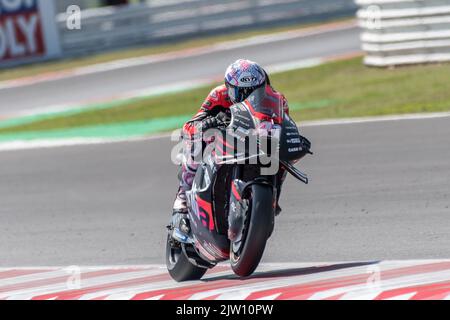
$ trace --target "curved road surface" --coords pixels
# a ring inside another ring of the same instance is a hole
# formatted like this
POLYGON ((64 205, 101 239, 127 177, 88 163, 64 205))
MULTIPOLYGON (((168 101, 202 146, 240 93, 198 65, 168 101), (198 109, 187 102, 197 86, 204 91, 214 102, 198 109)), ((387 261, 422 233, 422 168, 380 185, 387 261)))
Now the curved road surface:
POLYGON ((244 57, 255 60, 266 66, 275 64, 293 62, 305 59, 350 53, 360 50, 359 30, 350 23, 338 30, 331 30, 317 34, 270 42, 241 46, 237 48, 226 50, 222 50, 142 65, 101 72, 19 87, 6 89, 0 89, 0 115, 6 115, 18 112, 58 105, 77 103, 86 101, 107 99, 115 96, 119 93, 125 93, 137 90, 143 90, 157 86, 167 85, 199 79, 212 79, 222 76, 227 65, 237 59, 244 57))
MULTIPOLYGON (((315 154, 304 161, 301 166, 311 176, 311 184, 307 186, 298 183, 291 177, 287 180, 282 197, 283 212, 277 219, 275 232, 268 245, 264 258, 265 262, 290 262, 442 258, 450 258, 450 118, 415 120, 307 127, 302 132, 312 140, 315 154)), ((148 141, 4 152, 0 152, 0 262, 1 266, 137 264, 164 263, 164 247, 165 227, 170 214, 171 203, 176 187, 176 168, 170 161, 171 142, 163 138, 148 141)))

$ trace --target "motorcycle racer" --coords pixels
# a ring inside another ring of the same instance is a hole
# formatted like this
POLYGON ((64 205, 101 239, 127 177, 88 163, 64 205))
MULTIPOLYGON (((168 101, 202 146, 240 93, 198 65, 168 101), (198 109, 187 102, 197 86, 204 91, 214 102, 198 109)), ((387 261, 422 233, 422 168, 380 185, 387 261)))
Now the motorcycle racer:
MULTIPOLYGON (((288 103, 284 95, 278 92, 272 87, 268 76, 264 69, 257 63, 249 60, 239 59, 230 65, 225 72, 225 83, 213 89, 206 98, 199 110, 192 119, 185 123, 182 130, 182 134, 186 149, 193 151, 193 141, 195 136, 200 132, 205 132, 209 129, 222 125, 221 121, 216 117, 220 112, 230 113, 229 108, 235 104, 244 101, 255 90, 264 86, 266 94, 281 102, 281 105, 285 113, 289 113, 288 103)), ((191 157, 185 157, 181 165, 178 176, 179 180, 179 186, 173 206, 173 217, 172 221, 175 228, 179 225, 183 218, 187 218, 187 204, 186 191, 190 191, 199 164, 193 161, 191 157)), ((281 186, 286 176, 285 170, 280 169, 278 176, 278 198, 279 198, 281 186)), ((276 214, 280 214, 281 210, 277 200, 276 209, 276 214)))

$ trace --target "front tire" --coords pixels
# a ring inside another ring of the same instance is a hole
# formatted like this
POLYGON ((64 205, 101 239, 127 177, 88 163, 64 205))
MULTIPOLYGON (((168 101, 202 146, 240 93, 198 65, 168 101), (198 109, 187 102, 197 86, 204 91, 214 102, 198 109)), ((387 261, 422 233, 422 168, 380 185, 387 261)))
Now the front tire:
POLYGON ((251 188, 250 197, 249 201, 250 205, 248 209, 244 234, 241 245, 237 253, 231 244, 230 257, 231 267, 235 274, 242 277, 246 277, 252 274, 259 264, 265 249, 267 240, 271 231, 272 225, 272 221, 274 213, 272 200, 273 198, 273 191, 270 186, 254 184, 251 188))
POLYGON ((170 275, 175 281, 180 282, 192 280, 197 280, 201 279, 206 272, 207 268, 198 267, 192 264, 188 259, 182 249, 181 244, 178 243, 178 246, 174 245, 173 242, 174 241, 168 233, 166 245, 166 263, 168 271, 170 275))

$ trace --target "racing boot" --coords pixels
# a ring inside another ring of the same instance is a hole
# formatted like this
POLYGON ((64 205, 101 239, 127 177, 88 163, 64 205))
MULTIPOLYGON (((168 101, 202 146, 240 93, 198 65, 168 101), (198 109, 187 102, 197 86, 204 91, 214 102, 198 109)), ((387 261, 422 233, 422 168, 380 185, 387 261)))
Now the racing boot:
POLYGON ((172 219, 171 224, 168 228, 171 230, 171 234, 173 238, 180 242, 187 242, 189 238, 190 227, 189 224, 186 193, 183 188, 179 187, 174 203, 173 208, 172 219))
POLYGON ((187 199, 185 190, 179 186, 173 206, 173 213, 186 213, 186 215, 188 211, 187 206, 187 199))

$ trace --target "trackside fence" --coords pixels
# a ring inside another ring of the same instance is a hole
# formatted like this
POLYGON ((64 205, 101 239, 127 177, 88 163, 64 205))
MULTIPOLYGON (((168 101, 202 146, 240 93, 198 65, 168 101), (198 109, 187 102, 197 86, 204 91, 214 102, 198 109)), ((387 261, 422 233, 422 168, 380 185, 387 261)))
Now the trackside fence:
POLYGON ((256 28, 291 22, 298 22, 343 16, 352 16, 356 11, 357 7, 353 0, 202 0, 187 0, 158 1, 157 0, 123 6, 81 10, 81 30, 70 30, 67 26, 68 13, 57 14, 57 22, 61 40, 61 45, 64 56, 71 56, 92 53, 144 44, 156 43, 170 39, 176 40, 203 34, 211 34, 248 28, 256 28))

